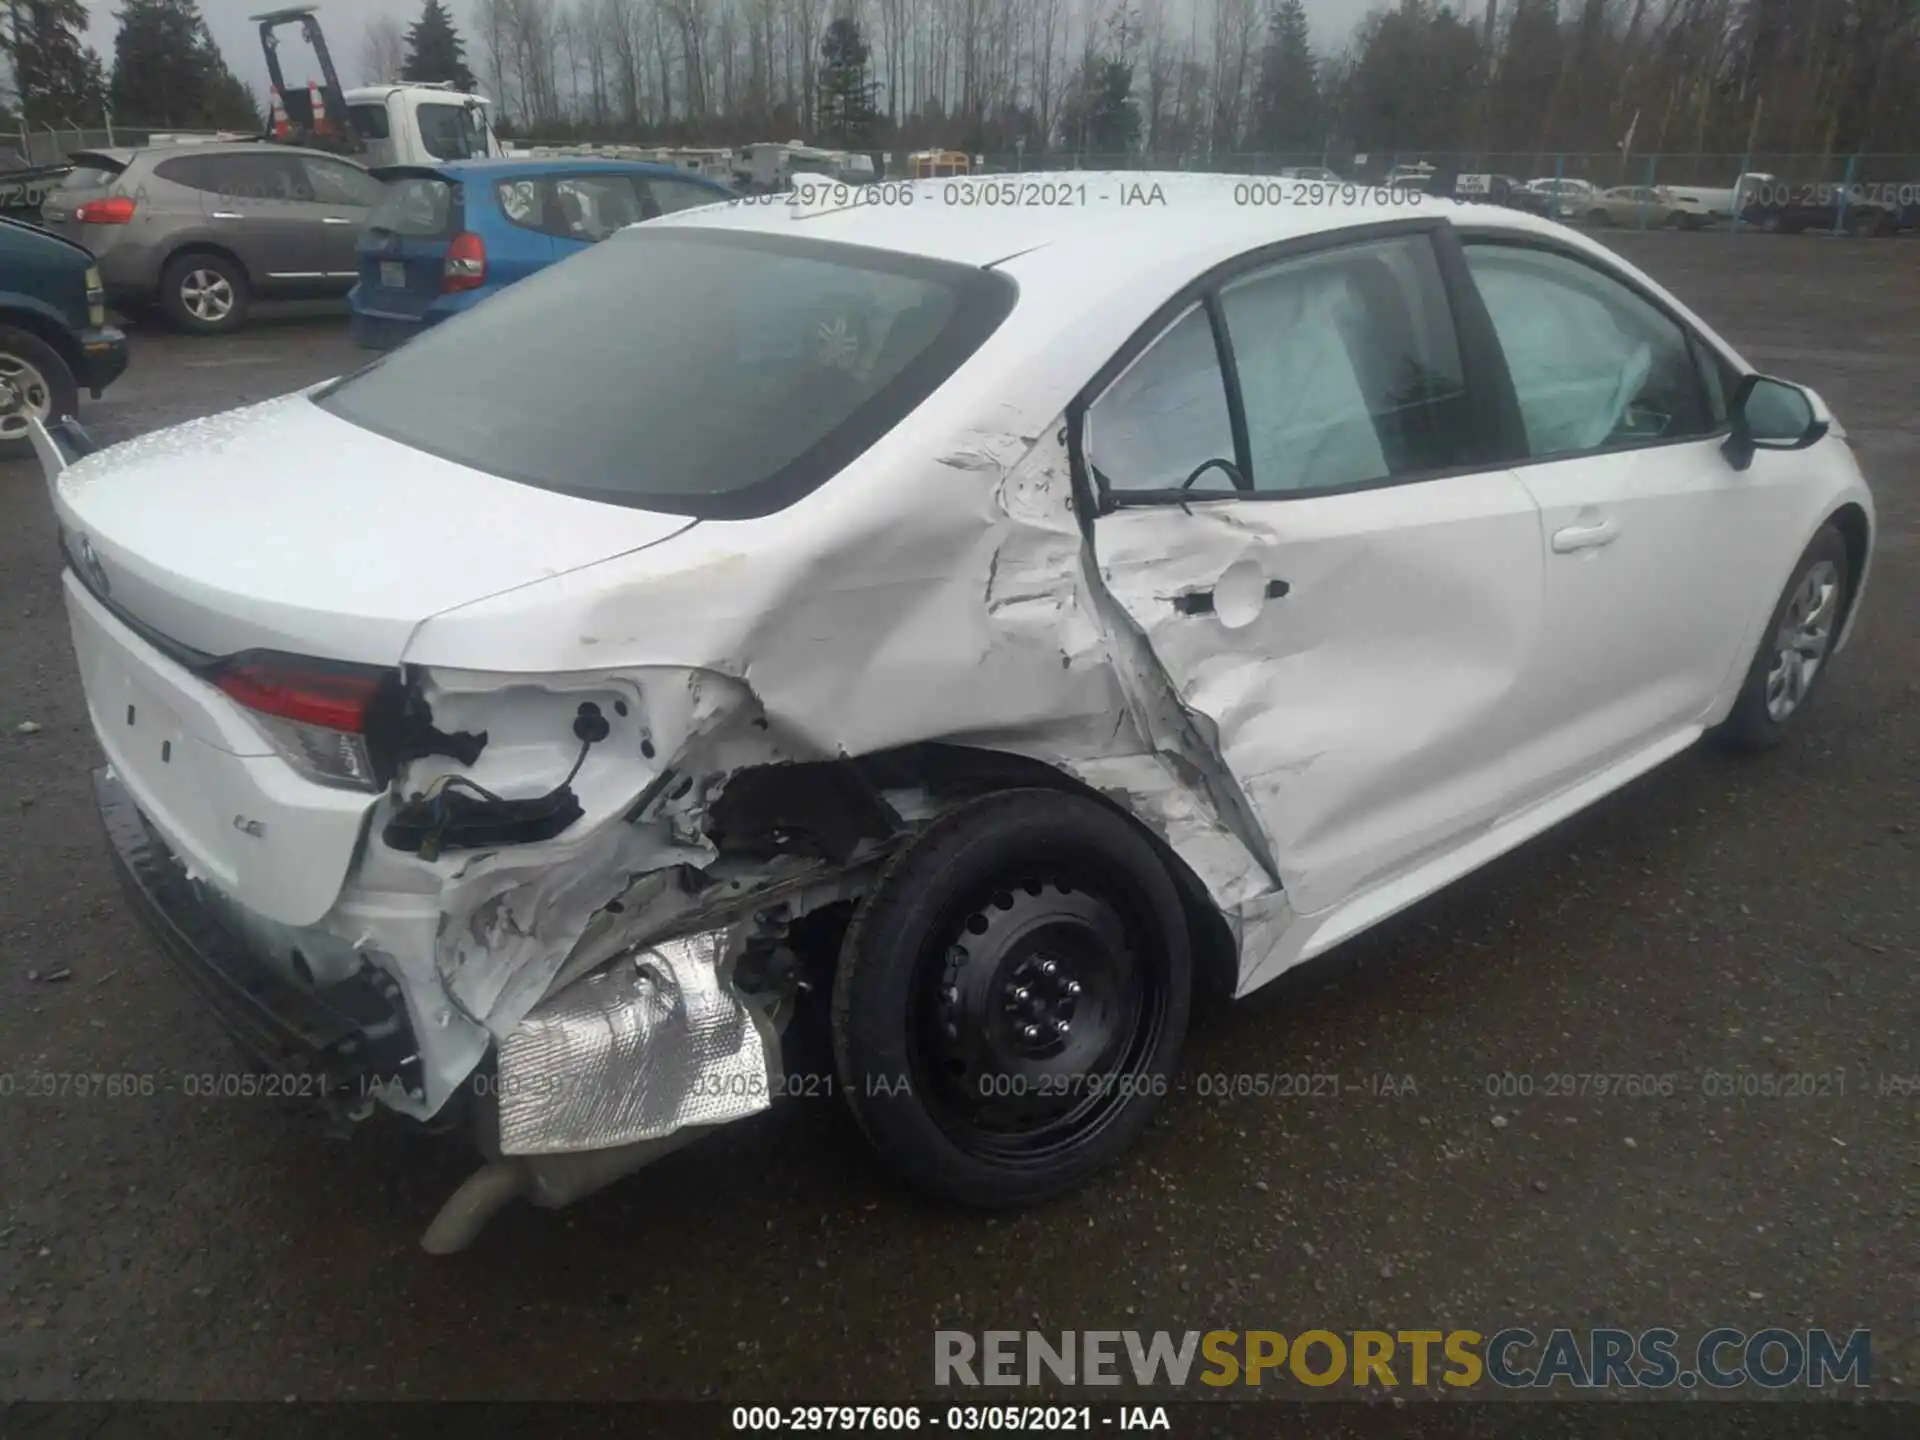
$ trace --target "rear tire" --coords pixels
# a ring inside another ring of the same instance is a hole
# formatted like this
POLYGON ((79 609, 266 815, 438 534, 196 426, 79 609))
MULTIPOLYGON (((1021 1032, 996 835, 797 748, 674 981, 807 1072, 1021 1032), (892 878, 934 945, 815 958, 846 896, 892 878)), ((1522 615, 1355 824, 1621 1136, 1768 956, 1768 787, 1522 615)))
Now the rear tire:
POLYGON ((174 258, 166 268, 161 282, 160 305, 172 325, 187 333, 207 335, 231 333, 244 323, 250 302, 250 288, 243 268, 225 256, 209 252, 192 252, 174 258))
POLYGON ((1117 1158, 1138 1137, 1167 1089, 1188 1022, 1192 982, 1187 921, 1174 883, 1150 845, 1125 818, 1092 799, 1052 789, 1022 789, 986 796, 942 817, 888 862, 845 936, 834 986, 833 1042, 842 1088, 857 1120, 886 1163, 908 1183, 936 1197, 988 1209, 1028 1205, 1069 1188, 1117 1158))
POLYGON ((1800 559, 1769 620, 1740 693, 1726 720, 1715 730, 1715 738, 1736 751, 1757 752, 1778 746, 1827 673, 1854 582, 1844 538, 1836 527, 1828 523, 1816 535, 1800 559))
POLYGON ((1590 225, 1598 227, 1607 227, 1612 225, 1612 217, 1606 210, 1597 208, 1590 211, 1587 218, 1590 225))
POLYGON ((26 418, 33 415, 48 424, 78 412, 78 386, 70 367, 61 355, 37 335, 17 327, 0 325, 0 384, 9 394, 0 398, 0 408, 11 413, 0 413, 0 459, 25 458, 33 453, 26 418))

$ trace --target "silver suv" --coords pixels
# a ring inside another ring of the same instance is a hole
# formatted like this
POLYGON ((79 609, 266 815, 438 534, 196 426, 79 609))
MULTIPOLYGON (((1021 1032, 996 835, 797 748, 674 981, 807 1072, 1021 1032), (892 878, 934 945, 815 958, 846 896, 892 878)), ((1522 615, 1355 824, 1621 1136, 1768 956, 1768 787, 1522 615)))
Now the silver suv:
POLYGON ((338 156, 253 141, 75 152, 72 170, 42 206, 42 224, 94 251, 110 300, 134 313, 158 307, 179 329, 218 334, 240 327, 254 298, 299 298, 344 295, 357 279, 356 242, 383 185, 366 170, 338 156))

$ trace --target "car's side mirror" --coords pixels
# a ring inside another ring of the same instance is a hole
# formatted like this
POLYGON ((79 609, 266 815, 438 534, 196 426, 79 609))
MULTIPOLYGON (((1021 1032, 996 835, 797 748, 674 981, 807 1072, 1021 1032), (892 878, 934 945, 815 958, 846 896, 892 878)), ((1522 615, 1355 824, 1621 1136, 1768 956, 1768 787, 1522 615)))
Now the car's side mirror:
POLYGON ((1831 417, 1817 395, 1799 386, 1759 374, 1744 375, 1731 401, 1731 434, 1722 450, 1736 471, 1748 469, 1757 450, 1793 451, 1808 448, 1823 439, 1831 427, 1831 417))

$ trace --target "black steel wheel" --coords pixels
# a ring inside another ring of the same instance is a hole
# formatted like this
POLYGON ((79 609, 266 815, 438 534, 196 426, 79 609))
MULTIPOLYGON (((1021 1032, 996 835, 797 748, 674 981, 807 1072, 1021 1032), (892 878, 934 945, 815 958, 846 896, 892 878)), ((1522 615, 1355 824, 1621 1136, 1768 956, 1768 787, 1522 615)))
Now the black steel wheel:
POLYGON ((1165 1093, 1186 1024, 1192 983, 1185 919, 1171 879, 1153 849, 1125 818, 1090 798, 1046 789, 997 794, 946 816, 890 861, 850 927, 836 977, 833 1037, 843 1088, 858 1119, 885 1159, 911 1183, 943 1197, 986 1206, 1022 1205, 1067 1188, 1120 1153, 1147 1123, 1154 1101, 1165 1093))

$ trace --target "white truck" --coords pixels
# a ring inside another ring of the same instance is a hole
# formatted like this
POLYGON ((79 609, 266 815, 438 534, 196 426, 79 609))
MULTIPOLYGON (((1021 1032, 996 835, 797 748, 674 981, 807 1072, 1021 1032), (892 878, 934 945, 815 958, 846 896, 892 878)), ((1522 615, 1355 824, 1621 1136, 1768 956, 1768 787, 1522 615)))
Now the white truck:
POLYGON ((1706 225, 1730 222, 1760 188, 1772 183, 1776 177, 1766 172, 1744 172, 1731 188, 1666 185, 1661 187, 1672 199, 1685 207, 1690 228, 1696 223, 1706 225))
POLYGON ((374 167, 488 157, 505 153, 492 128, 486 99, 442 83, 404 82, 342 89, 313 4, 303 4, 250 16, 258 26, 271 84, 270 139, 335 151, 374 167), (290 85, 281 63, 279 29, 298 25, 319 67, 321 77, 290 85))

